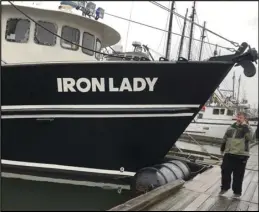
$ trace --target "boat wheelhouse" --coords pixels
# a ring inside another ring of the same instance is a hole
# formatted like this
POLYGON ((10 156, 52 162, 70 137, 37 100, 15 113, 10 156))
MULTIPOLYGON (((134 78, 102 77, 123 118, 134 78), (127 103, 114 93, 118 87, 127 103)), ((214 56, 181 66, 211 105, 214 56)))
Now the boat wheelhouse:
POLYGON ((90 50, 81 48, 78 45, 97 51, 101 51, 101 49, 115 44, 120 41, 120 34, 114 29, 107 25, 90 18, 56 8, 56 10, 45 9, 21 5, 15 6, 35 21, 52 32, 53 34, 45 30, 9 4, 2 4, 1 7, 2 11, 1 15, 2 59, 4 62, 10 64, 17 63, 62 62, 79 62, 96 61, 100 60, 101 55, 90 50), (70 43, 65 41, 54 35, 54 34, 58 35, 70 41, 70 43))

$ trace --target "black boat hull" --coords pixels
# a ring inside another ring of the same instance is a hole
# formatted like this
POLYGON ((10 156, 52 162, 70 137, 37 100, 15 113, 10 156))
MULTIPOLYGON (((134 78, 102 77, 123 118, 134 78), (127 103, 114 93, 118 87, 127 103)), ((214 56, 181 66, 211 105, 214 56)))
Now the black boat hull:
POLYGON ((233 67, 233 63, 211 62, 204 62, 156 63, 149 62, 133 63, 98 63, 76 64, 14 65, 2 66, 2 159, 13 161, 18 161, 81 167, 110 170, 118 170, 122 167, 127 171, 136 171, 141 168, 162 162, 164 157, 229 71, 233 67), (146 81, 145 86, 135 85, 133 78, 143 78, 142 83, 147 77, 151 81, 157 78, 156 84, 150 87, 146 81), (92 83, 86 90, 87 84, 78 89, 76 81, 81 78, 87 78, 92 83), (63 78, 72 78, 75 82, 75 87, 65 90, 63 78), (91 78, 104 79, 103 84, 94 88, 91 78), (129 83, 124 85, 124 91, 121 86, 123 78, 127 78, 129 83), (114 85, 109 85, 112 81, 114 85))

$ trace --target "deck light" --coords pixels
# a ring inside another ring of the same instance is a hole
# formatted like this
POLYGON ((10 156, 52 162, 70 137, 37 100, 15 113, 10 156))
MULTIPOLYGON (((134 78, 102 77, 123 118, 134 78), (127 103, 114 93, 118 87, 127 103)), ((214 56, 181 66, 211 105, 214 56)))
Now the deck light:
POLYGON ((85 13, 89 16, 91 17, 91 15, 92 17, 95 11, 96 6, 97 5, 92 2, 88 2, 86 5, 86 9, 85 7, 86 11, 85 13))
POLYGON ((96 15, 95 20, 98 20, 99 18, 103 19, 104 15, 104 9, 100 7, 98 7, 96 11, 96 15))

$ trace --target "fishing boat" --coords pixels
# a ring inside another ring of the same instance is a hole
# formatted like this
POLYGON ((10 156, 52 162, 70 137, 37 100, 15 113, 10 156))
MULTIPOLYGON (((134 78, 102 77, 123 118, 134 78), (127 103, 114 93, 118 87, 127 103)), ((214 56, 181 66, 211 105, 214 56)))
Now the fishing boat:
MULTIPOLYGON (((258 111, 256 114, 252 112, 247 100, 244 97, 239 103, 239 92, 240 84, 241 77, 239 78, 238 93, 236 98, 230 95, 224 95, 218 88, 214 93, 201 110, 192 121, 185 131, 181 137, 184 139, 193 139, 210 143, 214 143, 221 144, 227 128, 235 122, 238 112, 243 112, 247 115, 248 123, 250 127, 252 140, 254 141, 258 140, 257 127, 258 129, 258 111)), ((233 89, 235 84, 234 79, 235 81, 235 73, 233 76, 233 89)), ((230 90, 231 93, 235 93, 235 91, 230 90)))
POLYGON ((60 9, 52 10, 10 3, 2 6, 1 32, 2 56, 1 79, 2 94, 1 119, 2 123, 1 134, 2 165, 13 166, 69 170, 81 170, 94 173, 119 174, 129 175, 144 167, 153 165, 161 162, 167 153, 234 65, 240 65, 244 67, 244 73, 251 78, 255 73, 253 62, 257 60, 257 53, 254 49, 246 51, 246 46, 240 46, 236 54, 217 57, 213 57, 206 61, 190 61, 182 59, 175 61, 151 61, 147 60, 115 61, 99 61, 101 48, 119 43, 120 35, 115 29, 98 21, 102 14, 91 5, 81 6, 75 6, 77 10, 82 10, 84 15, 78 15, 63 9, 61 4, 60 9))
MULTIPOLYGON (((212 142, 220 144, 223 140, 224 135, 227 130, 227 128, 235 122, 237 113, 238 112, 237 108, 232 108, 220 105, 208 105, 204 106, 187 128, 181 137, 187 139, 195 138, 195 140, 204 141, 211 143, 212 142)), ((249 123, 251 134, 253 140, 258 140, 257 134, 258 122, 258 117, 249 117, 249 123)))

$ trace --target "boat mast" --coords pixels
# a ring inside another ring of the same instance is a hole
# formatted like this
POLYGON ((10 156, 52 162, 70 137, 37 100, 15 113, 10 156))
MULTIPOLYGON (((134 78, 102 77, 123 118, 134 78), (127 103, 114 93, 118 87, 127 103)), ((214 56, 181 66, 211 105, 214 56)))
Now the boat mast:
POLYGON ((188 56, 188 60, 192 59, 191 58, 191 52, 192 42, 193 32, 194 22, 195 12, 195 8, 196 2, 194 1, 192 13, 191 18, 191 27, 190 34, 189 45, 188 56))
POLYGON ((169 23, 168 35, 167 39, 166 50, 166 59, 168 59, 169 61, 171 46, 171 38, 172 28, 173 16, 173 12, 175 8, 174 7, 175 1, 172 1, 170 14, 169 23))
POLYGON ((206 21, 204 21, 203 29, 201 39, 201 43, 199 57, 199 61, 201 61, 202 51, 204 38, 205 38, 204 34, 205 32, 206 21))
POLYGON ((180 46, 178 56, 178 61, 181 56, 183 47, 185 33, 186 25, 187 20, 186 22, 187 19, 188 9, 187 7, 186 12, 184 22, 182 33, 180 42, 180 46))

